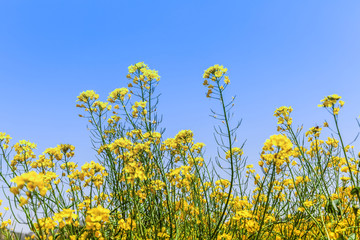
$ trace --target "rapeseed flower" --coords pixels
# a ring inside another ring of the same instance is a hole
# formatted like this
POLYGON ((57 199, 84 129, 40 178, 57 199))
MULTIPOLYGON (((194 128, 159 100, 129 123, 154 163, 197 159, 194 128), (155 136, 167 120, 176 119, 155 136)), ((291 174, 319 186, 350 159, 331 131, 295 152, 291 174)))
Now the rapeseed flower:
POLYGON ((98 93, 97 95, 93 90, 88 90, 83 92, 76 98, 79 100, 76 100, 82 102, 86 103, 90 100, 97 100, 99 97, 98 93))

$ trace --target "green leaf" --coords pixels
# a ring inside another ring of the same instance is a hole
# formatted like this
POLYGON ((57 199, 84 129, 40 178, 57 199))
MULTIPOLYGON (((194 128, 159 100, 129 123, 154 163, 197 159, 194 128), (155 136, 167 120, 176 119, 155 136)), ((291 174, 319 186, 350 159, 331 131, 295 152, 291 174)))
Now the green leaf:
POLYGON ((356 238, 356 234, 354 233, 352 233, 348 238, 347 240, 355 240, 356 238))
POLYGON ((327 202, 325 210, 326 210, 326 212, 334 214, 341 215, 341 211, 339 207, 341 203, 342 202, 338 199, 332 200, 329 198, 327 202))
POLYGON ((355 195, 359 194, 360 191, 360 187, 354 187, 351 191, 351 195, 355 195))

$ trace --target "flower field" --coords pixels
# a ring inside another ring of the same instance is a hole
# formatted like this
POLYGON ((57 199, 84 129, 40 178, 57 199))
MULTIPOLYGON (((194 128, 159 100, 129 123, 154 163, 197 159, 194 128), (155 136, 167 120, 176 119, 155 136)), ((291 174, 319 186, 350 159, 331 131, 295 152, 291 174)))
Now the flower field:
POLYGON ((236 142, 236 131, 240 124, 232 120, 232 109, 235 99, 226 102, 226 89, 231 86, 227 69, 216 64, 204 72, 203 79, 206 95, 219 110, 212 114, 218 122, 214 135, 218 144, 219 154, 217 165, 204 158, 204 143, 195 143, 192 130, 182 130, 172 138, 163 139, 164 131, 161 127, 161 118, 156 114, 160 95, 155 91, 160 79, 157 72, 141 62, 129 67, 127 88, 118 88, 111 92, 105 101, 101 101, 94 90, 83 91, 77 98, 77 106, 90 127, 91 140, 98 157, 98 162, 92 161, 79 166, 75 159, 75 146, 63 144, 47 149, 40 155, 35 155, 36 144, 25 140, 12 144, 10 135, 0 131, 0 158, 3 168, 0 175, 3 184, 8 190, 7 196, 10 207, 6 216, 1 216, 1 233, 3 239, 21 239, 9 230, 17 223, 25 221, 32 233, 27 239, 68 239, 72 240, 99 239, 160 239, 201 239, 214 240, 247 239, 256 240, 325 239, 354 240, 360 238, 360 214, 359 210, 360 188, 359 180, 360 154, 356 154, 353 146, 344 144, 338 122, 344 102, 337 94, 325 97, 319 104, 320 109, 329 111, 329 120, 308 130, 293 126, 291 114, 293 110, 290 106, 280 107, 273 112, 278 121, 277 134, 269 137, 265 142, 258 160, 256 170, 253 164, 247 164, 242 145, 236 142), (25 214, 25 220, 18 219, 14 213, 16 208, 25 214), (324 132, 330 132, 332 137, 323 137, 324 132))

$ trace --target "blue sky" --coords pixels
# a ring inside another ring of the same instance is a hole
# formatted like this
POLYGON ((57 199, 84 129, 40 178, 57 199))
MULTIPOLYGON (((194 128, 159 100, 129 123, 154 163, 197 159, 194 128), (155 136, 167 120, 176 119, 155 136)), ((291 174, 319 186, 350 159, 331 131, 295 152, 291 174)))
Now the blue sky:
POLYGON ((353 140, 359 130, 355 119, 360 115, 360 86, 360 1, 133 1, 8 1, 2 0, 0 6, 0 132, 5 132, 13 136, 13 142, 24 139, 37 143, 39 155, 47 148, 62 143, 69 143, 76 146, 76 160, 81 164, 95 159, 91 146, 85 120, 78 117, 80 110, 75 107, 77 95, 84 90, 95 90, 104 101, 112 89, 127 86, 127 66, 143 60, 162 77, 158 89, 161 94, 159 111, 164 117, 163 126, 167 128, 165 137, 171 137, 183 129, 193 129, 196 141, 206 142, 208 155, 215 155, 215 143, 213 139, 213 126, 215 122, 208 117, 211 108, 218 103, 205 97, 206 90, 202 84, 202 75, 205 69, 215 64, 227 66, 231 83, 227 93, 229 97, 237 95, 235 117, 244 121, 238 132, 240 141, 247 140, 244 153, 249 156, 249 163, 257 163, 262 145, 269 136, 276 133, 276 120, 273 116, 274 109, 284 105, 293 107, 294 125, 302 125, 307 129, 330 118, 326 111, 316 106, 324 96, 336 93, 343 97, 346 106, 341 110, 340 121, 347 141, 353 140))

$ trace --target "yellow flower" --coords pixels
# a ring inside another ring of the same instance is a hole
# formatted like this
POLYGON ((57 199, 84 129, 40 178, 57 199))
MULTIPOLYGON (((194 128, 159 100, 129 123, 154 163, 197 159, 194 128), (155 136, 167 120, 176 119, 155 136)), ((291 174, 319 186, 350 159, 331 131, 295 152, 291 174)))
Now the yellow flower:
MULTIPOLYGON (((337 101, 341 99, 341 97, 336 94, 332 94, 334 95, 330 95, 321 100, 322 104, 319 104, 318 107, 333 107, 336 103, 337 101)), ((344 104, 344 103, 342 100, 341 103, 339 102, 341 106, 341 108, 344 104)))
POLYGON ((6 220, 8 221, 4 221, 1 223, 1 227, 0 228, 3 229, 7 227, 9 225, 11 225, 11 219, 6 220))
POLYGON ((276 124, 282 124, 291 125, 292 123, 292 117, 291 119, 290 114, 293 110, 292 107, 289 107, 284 106, 277 108, 275 111, 274 116, 278 118, 278 123, 276 124))
POLYGON ((264 144, 263 150, 261 156, 262 160, 265 160, 268 165, 272 163, 273 163, 278 167, 280 167, 284 162, 289 160, 289 158, 293 153, 292 149, 293 145, 291 141, 284 135, 281 134, 277 135, 271 135, 269 140, 268 138, 264 144), (272 152, 275 151, 275 153, 272 152))
POLYGON ((352 178, 349 177, 346 177, 344 176, 340 178, 342 181, 348 181, 352 178))
POLYGON ((312 135, 316 137, 319 137, 320 135, 320 133, 321 131, 323 129, 317 126, 315 127, 311 127, 308 132, 307 131, 305 135, 307 135, 305 136, 312 135))
POLYGON ((28 203, 28 199, 25 198, 21 196, 20 199, 20 204, 19 205, 20 207, 28 203))
MULTIPOLYGON (((241 156, 243 153, 242 149, 241 149, 237 147, 233 148, 231 150, 233 156, 241 156)), ((226 159, 229 159, 231 156, 230 150, 229 149, 226 153, 226 159)))
POLYGON ((3 132, 0 132, 0 143, 4 140, 5 140, 5 144, 9 144, 10 139, 12 139, 10 136, 3 132))
POLYGON ((9 191, 15 195, 19 194, 19 189, 16 187, 11 187, 10 189, 11 190, 9 191))
POLYGON ((102 235, 100 231, 96 231, 95 233, 95 237, 99 238, 99 237, 103 236, 102 235))
POLYGON ((101 226, 100 227, 97 223, 103 222, 107 222, 109 220, 110 210, 104 208, 100 205, 95 208, 93 208, 87 211, 86 222, 86 228, 91 230, 92 229, 96 229, 98 230, 101 226))
POLYGON ((17 187, 21 189, 25 185, 25 181, 22 176, 17 176, 10 181, 13 182, 17 184, 17 187))
POLYGON ((80 101, 86 103, 87 103, 89 99, 92 100, 97 100, 99 97, 98 93, 97 95, 93 90, 89 90, 82 92, 77 98, 78 100, 76 101, 80 101))
POLYGON ((229 240, 233 239, 231 235, 232 234, 228 234, 224 233, 222 234, 217 236, 217 240, 229 240))
POLYGON ((213 75, 217 78, 219 78, 223 76, 227 71, 227 68, 224 68, 221 64, 221 66, 217 64, 215 65, 210 67, 206 70, 205 71, 204 76, 203 74, 203 78, 207 79, 208 77, 209 79, 211 75, 213 75))
POLYGON ((304 206, 308 208, 312 206, 313 204, 313 202, 311 201, 305 201, 303 204, 304 206))
POLYGON ((118 88, 114 90, 109 94, 109 96, 107 100, 112 103, 114 103, 117 99, 121 99, 119 100, 124 101, 125 96, 128 94, 129 90, 126 88, 118 88))
MULTIPOLYGON (((213 93, 214 85, 208 83, 208 79, 211 79, 211 81, 218 81, 226 74, 227 70, 227 69, 217 64, 213 66, 208 68, 205 72, 203 76, 203 77, 205 80, 203 84, 204 85, 208 87, 208 91, 206 95, 206 97, 210 98, 211 97, 211 93, 213 93)), ((230 82, 229 78, 226 75, 224 80, 225 84, 229 84, 230 82)), ((224 89, 224 86, 221 85, 217 90, 220 91, 224 89)))
MULTIPOLYGON (((132 65, 128 67, 129 73, 126 77, 131 78, 131 74, 133 74, 137 71, 139 71, 141 73, 140 80, 143 81, 145 80, 145 76, 148 80, 156 79, 154 80, 158 81, 160 80, 160 76, 159 76, 157 71, 149 69, 147 65, 143 62, 139 62, 134 65, 132 65)), ((136 83, 134 82, 136 85, 137 83, 136 81, 136 83)), ((135 78, 134 79, 135 81, 135 78)))
POLYGON ((214 183, 218 186, 220 185, 223 186, 225 188, 227 188, 230 184, 229 180, 225 179, 221 179, 219 180, 218 180, 214 183))

